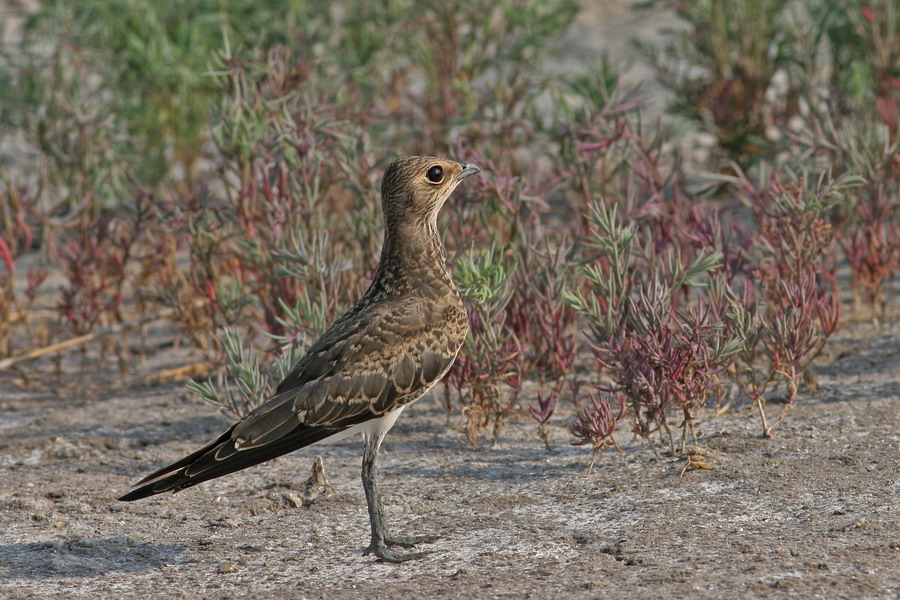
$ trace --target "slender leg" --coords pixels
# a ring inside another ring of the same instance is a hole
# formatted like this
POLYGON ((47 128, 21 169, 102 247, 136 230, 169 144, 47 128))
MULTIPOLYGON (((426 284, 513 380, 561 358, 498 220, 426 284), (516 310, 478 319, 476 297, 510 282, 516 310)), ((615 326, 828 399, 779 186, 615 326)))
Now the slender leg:
POLYGON ((424 556, 429 552, 420 552, 402 553, 391 550, 391 546, 412 547, 418 543, 435 541, 438 536, 422 536, 408 537, 392 536, 385 521, 383 505, 377 484, 377 472, 376 459, 384 435, 364 434, 365 447, 362 464, 362 480, 367 500, 372 532, 371 542, 363 554, 367 555, 371 553, 383 560, 389 562, 400 562, 424 556))

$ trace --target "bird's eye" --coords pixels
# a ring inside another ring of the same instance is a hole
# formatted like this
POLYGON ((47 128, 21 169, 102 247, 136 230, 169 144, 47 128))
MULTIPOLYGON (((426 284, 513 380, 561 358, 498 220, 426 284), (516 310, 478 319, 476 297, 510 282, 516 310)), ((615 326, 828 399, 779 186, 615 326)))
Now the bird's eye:
POLYGON ((429 181, 435 183, 440 183, 443 177, 443 170, 440 165, 433 166, 427 171, 426 176, 429 181))

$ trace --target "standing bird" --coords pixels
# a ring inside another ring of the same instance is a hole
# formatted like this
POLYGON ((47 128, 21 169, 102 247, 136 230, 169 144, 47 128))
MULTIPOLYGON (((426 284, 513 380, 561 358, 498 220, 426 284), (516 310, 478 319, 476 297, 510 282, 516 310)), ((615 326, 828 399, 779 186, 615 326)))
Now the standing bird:
POLYGON ((362 463, 362 477, 371 525, 371 542, 365 552, 391 563, 421 557, 425 552, 399 552, 394 547, 412 548, 417 543, 435 541, 435 536, 404 537, 392 535, 385 521, 383 506, 376 479, 376 459, 382 440, 405 407, 421 397, 448 372, 468 332, 468 316, 446 266, 446 251, 437 233, 437 213, 462 179, 480 172, 478 166, 432 157, 404 157, 393 161, 384 174, 381 190, 386 234, 379 264, 370 287, 351 310, 338 319, 315 343, 268 399, 212 442, 180 460, 147 476, 119 500, 131 501, 168 491, 176 492, 214 478, 220 477, 315 443, 362 433, 365 444, 362 463))

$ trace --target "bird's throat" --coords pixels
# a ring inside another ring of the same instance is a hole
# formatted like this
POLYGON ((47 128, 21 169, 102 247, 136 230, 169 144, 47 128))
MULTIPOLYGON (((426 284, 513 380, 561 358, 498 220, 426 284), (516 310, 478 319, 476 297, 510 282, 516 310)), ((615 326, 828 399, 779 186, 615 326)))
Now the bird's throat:
POLYGON ((403 283, 403 287, 414 287, 418 285, 436 285, 455 292, 455 288, 446 264, 447 254, 438 234, 436 224, 422 224, 415 228, 397 229, 387 233, 374 281, 393 282, 394 286, 403 283))

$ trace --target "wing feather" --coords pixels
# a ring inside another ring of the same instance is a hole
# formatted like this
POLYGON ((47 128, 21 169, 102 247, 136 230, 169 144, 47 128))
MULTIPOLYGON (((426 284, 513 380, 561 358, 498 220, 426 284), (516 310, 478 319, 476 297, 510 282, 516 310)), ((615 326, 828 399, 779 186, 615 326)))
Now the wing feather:
POLYGON ((436 313, 429 319, 419 304, 398 307, 386 303, 379 307, 349 313, 340 319, 317 341, 278 387, 273 396, 212 442, 180 460, 153 473, 138 483, 138 487, 120 499, 134 500, 167 491, 176 491, 262 462, 325 439, 415 400, 445 373, 455 358, 459 344, 430 334, 443 326, 443 312, 436 313))

